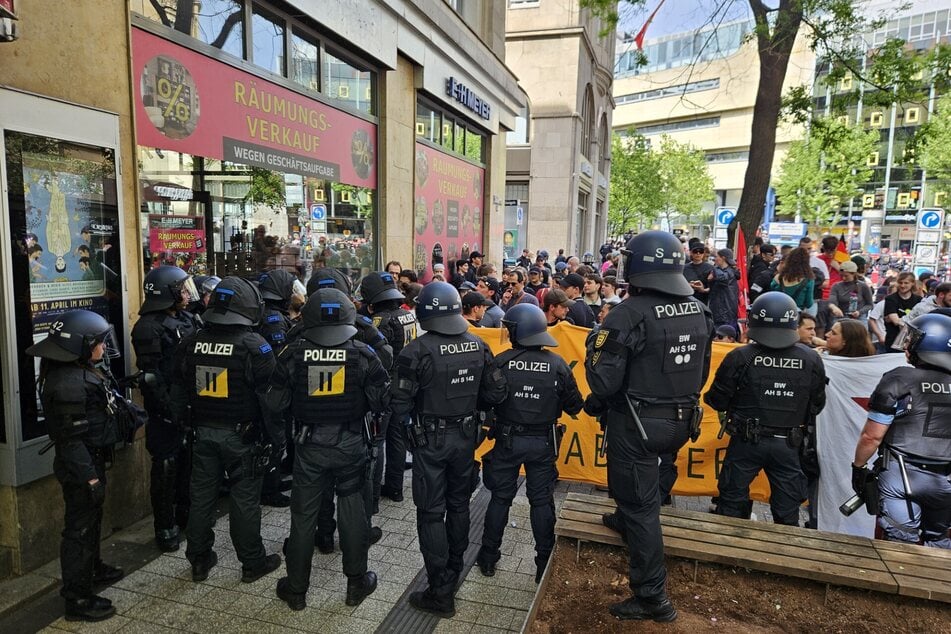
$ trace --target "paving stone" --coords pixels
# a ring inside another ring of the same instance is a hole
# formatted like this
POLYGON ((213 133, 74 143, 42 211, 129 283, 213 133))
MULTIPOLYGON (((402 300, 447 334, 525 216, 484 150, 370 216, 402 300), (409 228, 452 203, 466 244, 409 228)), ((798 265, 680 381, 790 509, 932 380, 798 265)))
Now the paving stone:
POLYGON ((186 560, 165 555, 158 558, 147 564, 140 569, 144 571, 176 578, 187 579, 191 579, 191 564, 186 560))
POLYGON ((514 631, 521 631, 528 617, 529 611, 527 610, 515 610, 512 622, 509 628, 514 631))
POLYGON ((293 628, 303 631, 321 631, 321 618, 322 612, 309 606, 303 610, 299 611, 291 610, 282 600, 274 600, 257 614, 254 618, 276 625, 293 628))
POLYGON ((434 634, 467 634, 472 631, 473 623, 458 620, 458 613, 457 617, 452 619, 440 619, 433 631, 434 634))
POLYGON ((92 634, 110 634, 124 628, 131 622, 129 618, 120 615, 116 615, 106 620, 93 623, 73 622, 67 621, 62 617, 49 626, 60 631, 73 632, 80 632, 92 634))
POLYGON ((360 605, 356 607, 352 613, 353 617, 362 619, 373 622, 377 624, 381 623, 392 608, 393 604, 375 599, 376 591, 374 594, 364 600, 360 605))
POLYGON ((112 601, 117 610, 117 614, 123 615, 140 602, 148 598, 146 595, 136 592, 126 590, 113 586, 100 591, 99 595, 112 601))
POLYGON ((477 622, 483 606, 482 603, 457 598, 455 602, 455 607, 456 613, 452 620, 463 621, 471 623, 477 622))
POLYGON ((481 626, 488 626, 497 629, 509 629, 517 610, 500 606, 484 605, 478 617, 477 624, 481 626))

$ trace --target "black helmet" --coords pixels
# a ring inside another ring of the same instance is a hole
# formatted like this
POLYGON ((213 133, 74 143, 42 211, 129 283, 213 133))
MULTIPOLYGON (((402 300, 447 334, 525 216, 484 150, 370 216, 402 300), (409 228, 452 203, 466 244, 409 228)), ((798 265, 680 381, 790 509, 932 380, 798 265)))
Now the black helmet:
POLYGON ((748 316, 749 327, 748 332, 749 338, 766 347, 774 349, 781 349, 790 347, 799 341, 798 324, 799 310, 794 300, 788 295, 779 291, 772 291, 761 294, 753 303, 748 316))
POLYGON ((420 292, 416 299, 416 305, 415 309, 418 321, 424 330, 446 335, 458 335, 467 331, 469 324, 462 315, 461 299, 456 288, 445 282, 429 282, 420 292))
POLYGON ((622 252, 624 261, 621 267, 628 282, 633 287, 649 289, 672 295, 685 297, 692 296, 694 291, 683 275, 685 257, 682 244, 676 236, 667 232, 651 230, 638 234, 631 238, 622 252))
POLYGON ((200 282, 198 280, 199 276, 195 276, 197 290, 203 295, 206 293, 211 294, 221 281, 220 277, 213 275, 207 276, 200 276, 202 278, 200 282))
POLYGON ((312 295, 322 288, 335 288, 339 290, 349 297, 352 292, 351 279, 338 270, 332 267, 323 267, 314 271, 308 281, 306 286, 306 290, 308 297, 312 295))
POLYGON ((548 332, 547 328, 548 324, 545 314, 539 307, 528 303, 515 305, 504 314, 501 323, 514 347, 519 348, 541 346, 555 347, 559 344, 548 332))
POLYGON ((302 309, 302 317, 304 329, 303 336, 318 345, 325 346, 337 346, 352 338, 358 332, 354 325, 356 317, 356 311, 353 303, 344 293, 335 288, 322 288, 312 295, 304 305, 302 309))
POLYGON ((72 310, 59 315, 49 326, 47 337, 27 349, 26 353, 34 356, 61 362, 84 361, 90 359, 92 348, 102 342, 106 342, 107 346, 106 354, 111 357, 118 356, 118 350, 112 326, 100 315, 88 310, 72 310))
POLYGON ((587 265, 591 265, 595 262, 595 258, 592 252, 585 252, 582 258, 582 263, 587 265))
POLYGON ((391 274, 387 272, 371 272, 363 278, 355 294, 355 298, 364 303, 374 304, 388 300, 401 300, 405 299, 403 294, 397 289, 396 282, 391 274))
POLYGON ((169 309, 181 301, 183 291, 187 292, 186 303, 198 301, 200 297, 193 281, 189 275, 179 267, 167 265, 162 265, 149 271, 144 279, 143 288, 145 295, 145 299, 138 313, 143 314, 169 309))
POLYGON ((933 312, 916 318, 908 324, 909 334, 906 346, 912 365, 926 364, 951 372, 951 317, 944 314, 937 314, 933 312))
POLYGON ((289 301, 294 293, 303 295, 307 292, 294 274, 282 269, 277 269, 272 271, 262 273, 258 279, 258 287, 263 299, 280 302, 285 302, 289 301))
POLYGON ((207 310, 201 315, 204 321, 211 324, 254 326, 260 322, 263 311, 263 300, 260 292, 256 286, 247 280, 234 276, 228 276, 217 285, 213 292, 207 310))

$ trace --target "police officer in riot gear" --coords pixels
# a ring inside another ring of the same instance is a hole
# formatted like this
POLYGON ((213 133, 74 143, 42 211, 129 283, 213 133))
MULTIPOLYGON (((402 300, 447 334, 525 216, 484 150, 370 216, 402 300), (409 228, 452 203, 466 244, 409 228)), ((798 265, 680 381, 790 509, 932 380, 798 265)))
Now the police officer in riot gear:
POLYGON ((826 376, 821 359, 813 350, 799 343, 797 306, 791 297, 782 292, 774 291, 761 294, 750 308, 748 337, 754 342, 729 352, 719 367, 714 380, 703 400, 718 412, 725 412, 723 427, 731 436, 718 480, 719 498, 716 510, 718 514, 749 519, 753 504, 749 499, 749 485, 760 470, 764 470, 771 486, 770 504, 774 523, 798 526, 800 505, 807 499, 806 478, 801 468, 799 448, 802 443, 808 422, 824 408, 826 376))
POLYGON ((210 300, 211 294, 214 289, 221 280, 220 278, 214 275, 194 275, 193 281, 198 292, 199 296, 198 300, 191 302, 186 309, 193 314, 200 317, 206 308, 210 300))
POLYGON ((482 544, 477 560, 481 573, 491 577, 501 556, 500 547, 511 504, 517 492, 519 470, 524 465, 526 477, 526 492, 531 508, 530 517, 536 548, 536 583, 540 580, 554 545, 555 508, 553 494, 557 478, 558 436, 557 421, 563 411, 574 416, 582 409, 584 402, 570 369, 561 357, 543 348, 557 346, 557 342, 547 331, 547 319, 541 308, 528 304, 521 304, 510 309, 503 318, 502 325, 514 347, 496 356, 496 364, 503 374, 509 387, 507 398, 495 407, 496 418, 491 430, 495 440, 494 448, 483 458, 483 479, 492 496, 486 512, 482 544))
POLYGON ((50 437, 55 446, 54 473, 62 488, 65 507, 65 519, 60 552, 63 585, 60 592, 65 600, 65 618, 69 621, 99 621, 110 617, 116 612, 110 600, 94 595, 92 586, 116 581, 123 576, 123 571, 102 562, 100 555, 100 534, 106 481, 105 470, 113 445, 120 440, 113 402, 113 389, 106 374, 96 367, 110 346, 117 352, 112 328, 101 315, 85 310, 73 310, 58 316, 51 324, 46 338, 26 350, 27 354, 42 358, 39 375, 39 392, 50 437))
MULTIPOLYGON (((394 356, 398 356, 404 347, 417 336, 417 322, 415 314, 401 307, 405 298, 396 285, 396 280, 388 272, 372 272, 362 279, 358 292, 359 298, 375 326, 386 338, 392 348, 394 356)), ((406 458, 406 446, 403 421, 386 412, 383 419, 383 429, 379 430, 380 444, 376 449, 377 453, 372 481, 374 509, 376 508, 381 494, 397 502, 403 501, 403 474, 406 458), (385 437, 385 477, 384 476, 384 457, 380 451, 385 437)))
POLYGON ((197 331, 201 322, 184 308, 200 298, 191 277, 179 267, 162 265, 149 271, 143 283, 145 299, 139 311, 140 317, 132 329, 131 336, 138 369, 147 374, 147 380, 141 382, 141 389, 149 419, 146 429, 146 446, 152 458, 150 488, 156 544, 164 553, 178 550, 180 531, 187 523, 189 508, 189 457, 185 444, 185 432, 169 412, 169 390, 173 377, 173 355, 181 340, 197 331))
POLYGON ((713 323, 706 307, 693 298, 693 291, 682 275, 685 258, 680 241, 670 233, 649 230, 633 237, 627 244, 622 268, 630 286, 629 296, 609 312, 600 329, 588 337, 585 364, 587 380, 606 426, 608 485, 622 519, 629 548, 632 598, 610 607, 611 614, 621 619, 672 621, 678 616, 665 591, 666 577, 659 515, 660 505, 658 455, 675 453, 697 432, 701 410, 697 402, 709 370, 713 323))
POLYGON ((397 360, 398 383, 393 390, 392 409, 397 416, 413 415, 413 423, 407 430, 413 451, 413 496, 417 511, 417 531, 429 582, 427 591, 411 593, 409 600, 414 607, 444 617, 454 616, 454 593, 463 565, 463 556, 468 545, 470 496, 480 410, 502 402, 507 392, 504 376, 494 365, 493 356, 482 340, 468 333, 468 325, 461 313, 461 300, 455 288, 444 282, 432 282, 424 287, 417 298, 416 315, 425 334, 406 345, 397 360))
POLYGON ((377 583, 376 573, 367 571, 370 526, 365 508, 364 484, 368 475, 369 415, 374 411, 383 411, 389 404, 389 377, 371 348, 354 339, 356 310, 349 298, 337 289, 320 289, 310 297, 302 310, 302 334, 282 352, 272 383, 271 400, 279 410, 289 409, 299 425, 296 446, 292 493, 292 519, 290 536, 286 546, 287 576, 278 582, 276 594, 295 610, 303 610, 310 579, 317 516, 323 499, 333 495, 327 490, 335 487, 338 499, 343 570, 348 577, 346 604, 354 607, 375 590, 377 583))
POLYGON ((885 373, 870 398, 868 419, 857 444, 852 465, 852 485, 858 494, 865 496, 866 479, 871 475, 865 464, 877 450, 880 456, 877 466, 880 507, 879 523, 888 540, 910 543, 922 542, 926 546, 951 549, 951 479, 951 417, 947 414, 951 406, 951 316, 931 313, 915 318, 910 325, 905 354, 913 367, 903 366, 885 373))
MULTIPOLYGON (((280 269, 263 272, 258 279, 258 287, 265 304, 264 315, 256 330, 271 346, 277 356, 287 343, 288 333, 293 325, 288 313, 290 301, 294 294, 304 295, 306 291, 304 285, 290 272, 280 269)), ((280 469, 276 468, 284 452, 284 447, 271 442, 274 468, 269 470, 263 480, 261 503, 266 506, 277 507, 288 507, 291 499, 280 491, 281 479, 280 469)), ((289 420, 285 424, 285 433, 289 431, 289 420)))
POLYGON ((251 583, 280 566, 280 555, 265 553, 260 532, 261 509, 259 505, 262 477, 269 464, 269 449, 261 440, 281 444, 284 439, 283 421, 265 408, 264 397, 276 363, 272 348, 253 328, 259 324, 263 313, 263 303, 260 293, 252 283, 237 277, 226 277, 217 285, 204 316, 208 327, 182 341, 176 356, 176 380, 173 386, 173 411, 179 419, 188 420, 194 431, 191 486, 192 505, 188 523, 186 556, 191 564, 193 581, 203 581, 217 561, 214 545, 215 508, 220 485, 226 471, 230 482, 230 534, 238 558, 242 565, 242 582, 251 583), (262 436, 262 426, 268 427, 262 436))

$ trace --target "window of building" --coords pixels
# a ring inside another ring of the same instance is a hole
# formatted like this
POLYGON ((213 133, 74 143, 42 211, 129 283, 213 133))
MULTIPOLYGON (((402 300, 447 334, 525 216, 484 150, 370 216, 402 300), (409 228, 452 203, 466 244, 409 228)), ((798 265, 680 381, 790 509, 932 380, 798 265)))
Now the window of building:
POLYGON ((279 75, 285 75, 284 61, 285 57, 284 49, 285 35, 285 28, 283 20, 273 16, 259 7, 254 5, 251 22, 251 32, 252 50, 251 61, 259 67, 279 75))
POLYGON ((611 149, 611 139, 609 135, 609 131, 606 114, 602 114, 601 123, 599 127, 598 144, 599 149, 598 156, 598 170, 600 174, 605 175, 607 163, 610 159, 611 149))
POLYGON ((420 137, 436 143, 440 143, 440 114, 423 102, 417 102, 416 121, 416 136, 420 137))
POLYGON ((872 127, 881 127, 884 119, 883 112, 879 111, 875 111, 870 114, 869 125, 872 127))
POLYGON ((843 115, 836 117, 836 121, 841 124, 847 126, 849 125, 850 121, 848 115, 843 115))
POLYGON ((635 131, 644 136, 655 135, 672 132, 679 132, 688 130, 712 127, 718 127, 720 124, 720 116, 708 117, 641 127, 635 131))
POLYGON ((839 91, 848 91, 852 89, 853 81, 852 73, 848 73, 842 77, 839 83, 839 91))
POLYGON ((509 0, 508 4, 509 8, 524 8, 539 7, 539 0, 509 0))
POLYGON ((651 90, 628 94, 617 97, 615 101, 618 106, 630 103, 635 103, 674 96, 681 96, 686 94, 716 89, 720 86, 720 78, 714 78, 700 81, 663 87, 651 90))
POLYGON ((904 116, 904 120, 906 124, 914 123, 918 123, 920 120, 920 109, 917 107, 910 107, 905 110, 904 116))
POLYGON ((866 165, 872 167, 878 166, 880 158, 880 154, 877 151, 870 154, 867 158, 866 165))
POLYGON ((631 52, 634 46, 634 33, 625 34, 624 38, 618 47, 618 62, 615 66, 615 77, 647 74, 662 70, 680 67, 700 61, 707 61, 729 57, 737 52, 746 40, 754 25, 753 20, 742 20, 728 24, 718 24, 706 27, 698 31, 661 38, 644 46, 642 53, 647 62, 646 66, 638 66, 636 62, 639 56, 631 52))
POLYGON ((319 47, 315 38, 307 34, 295 29, 291 39, 291 59, 290 78, 296 83, 312 91, 320 92, 320 84, 319 47))
POLYGON ((529 114, 528 107, 523 107, 516 118, 515 129, 506 133, 506 143, 509 145, 519 145, 528 144, 529 140, 529 114))
POLYGON ((590 84, 586 86, 583 103, 582 102, 581 121, 582 126, 580 154, 588 158, 591 151, 591 145, 594 140, 595 129, 595 118, 596 114, 592 88, 590 84))
POLYGON ((358 110, 371 114, 375 114, 375 97, 374 74, 367 69, 358 67, 352 63, 326 50, 323 55, 324 63, 324 80, 327 94, 334 98, 341 100, 358 110))
POLYGON ((443 115, 442 122, 442 133, 440 143, 447 150, 452 151, 454 146, 453 141, 454 123, 452 118, 446 115, 443 115))
POLYGON ((707 153, 705 156, 705 160, 709 163, 733 162, 746 161, 749 159, 749 151, 731 151, 729 152, 707 153))
POLYGON ((422 97, 417 99, 416 112, 416 133, 417 139, 424 139, 440 146, 447 151, 479 163, 485 163, 485 152, 487 148, 487 136, 485 132, 477 128, 465 119, 442 111, 437 105, 422 97))

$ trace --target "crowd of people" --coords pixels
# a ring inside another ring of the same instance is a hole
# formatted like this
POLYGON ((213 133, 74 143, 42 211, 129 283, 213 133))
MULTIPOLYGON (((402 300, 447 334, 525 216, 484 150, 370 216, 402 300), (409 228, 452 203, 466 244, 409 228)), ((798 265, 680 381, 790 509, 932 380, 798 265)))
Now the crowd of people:
MULTIPOLYGON (((368 567, 368 550, 384 533, 372 523, 382 498, 400 501, 410 451, 416 523, 429 586, 408 598, 413 607, 451 618, 469 536, 469 500, 479 481, 474 453, 485 433, 496 442, 481 464, 482 479, 491 494, 477 565, 481 575, 494 576, 520 467, 525 470, 539 582, 554 546, 554 487, 563 413, 596 416, 605 431, 609 490, 619 510, 603 520, 629 543, 631 598, 610 608, 619 619, 670 621, 678 616, 667 595, 659 511, 676 478, 675 454, 700 431, 702 389, 710 372, 712 341, 748 343, 729 351, 704 398, 731 437, 719 479, 718 514, 750 518, 749 483, 763 469, 770 480, 774 521, 798 525, 798 509, 808 496, 803 454, 815 416, 825 405, 824 355, 861 356, 903 350, 913 367, 881 379, 853 464, 853 486, 863 494, 879 478, 888 538, 947 548, 951 517, 951 422, 944 414, 951 389, 951 285, 902 273, 887 277, 873 295, 860 260, 840 261, 828 238, 814 255, 807 239, 791 249, 756 244, 750 254, 748 328, 739 319, 741 277, 733 252, 649 230, 583 257, 529 251, 501 270, 475 251, 467 259, 433 265, 431 282, 394 261, 354 283, 344 272, 331 266, 317 267, 306 281, 283 269, 265 271, 255 279, 189 275, 173 265, 153 268, 144 279, 145 300, 131 334, 147 418, 145 437, 152 461, 150 490, 156 546, 165 553, 179 549, 183 533, 193 581, 203 582, 217 563, 213 511, 222 486, 230 490, 230 532, 246 584, 280 568, 281 553, 266 553, 261 536, 261 505, 291 507, 291 525, 283 550, 287 570, 275 592, 293 611, 305 608, 313 551, 334 552, 336 538, 343 553, 347 605, 356 606, 375 590, 378 578, 368 567), (546 349, 558 345, 547 329, 561 321, 589 330, 583 367, 591 393, 583 398, 565 361, 546 349), (895 469, 865 466, 876 450, 906 460, 924 500, 894 487, 895 469), (501 328, 513 348, 495 357, 472 328, 501 328), (291 475, 291 495, 285 495, 281 472, 291 475)), ((96 313, 72 310, 51 326, 47 338, 27 351, 41 358, 41 396, 56 451, 55 469, 67 506, 61 559, 67 619, 102 620, 116 609, 93 589, 123 576, 99 558, 98 541, 107 465, 113 445, 129 435, 116 414, 117 385, 101 365, 113 329, 96 313)))

